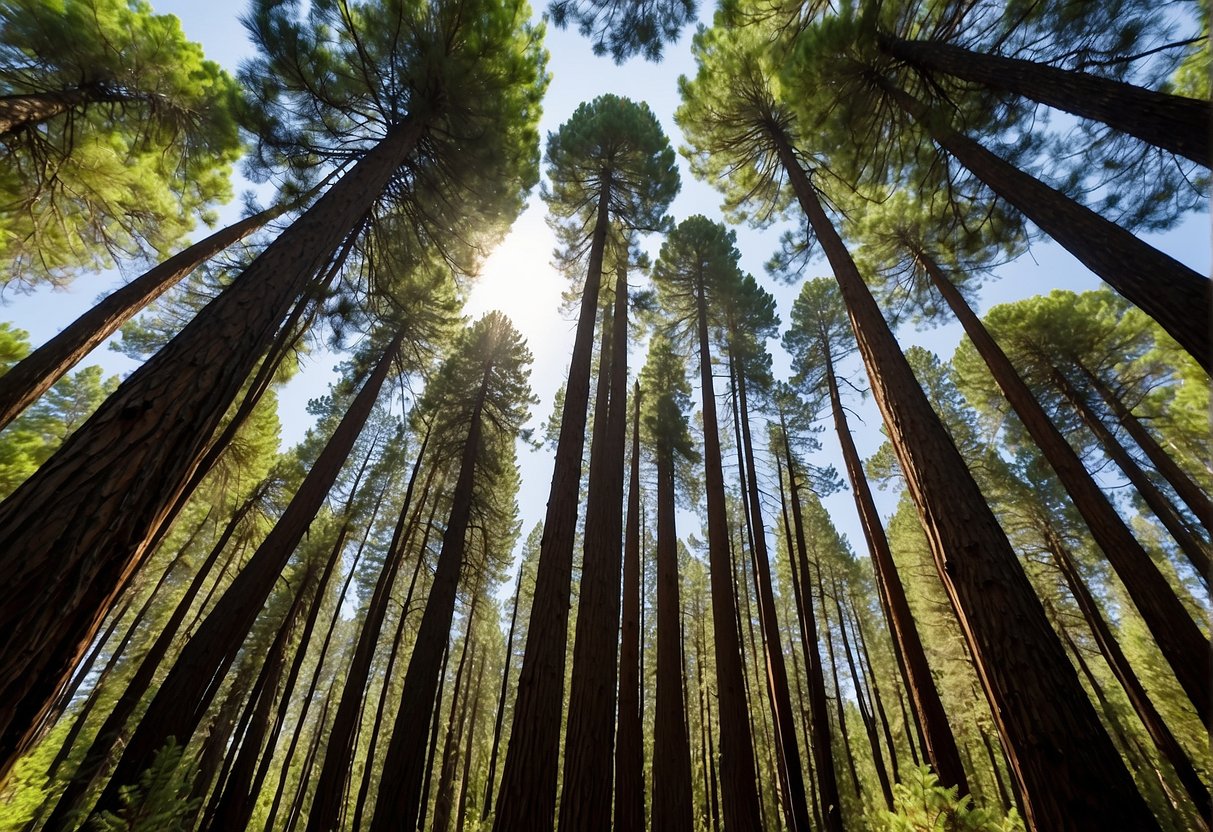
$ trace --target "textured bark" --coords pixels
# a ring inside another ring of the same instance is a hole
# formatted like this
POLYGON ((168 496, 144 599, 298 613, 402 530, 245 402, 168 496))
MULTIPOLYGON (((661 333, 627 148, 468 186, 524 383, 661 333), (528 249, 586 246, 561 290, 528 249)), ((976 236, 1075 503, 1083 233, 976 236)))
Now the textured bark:
POLYGON ((558 827, 566 832, 598 830, 611 814, 619 637, 622 520, 627 417, 628 288, 626 266, 620 265, 616 279, 612 320, 604 325, 587 500, 582 570, 580 582, 564 753, 564 770, 558 827))
POLYGON ((510 672, 513 656, 513 646, 519 608, 523 574, 523 570, 520 564, 514 595, 510 623, 507 636, 505 656, 501 687, 498 696, 491 751, 481 814, 481 823, 485 821, 492 810, 493 798, 495 794, 496 768, 504 719, 505 709, 509 688, 510 672))
POLYGON ((1081 363, 1076 361, 1076 367, 1109 408, 1119 424, 1146 455, 1149 460, 1203 525, 1206 530, 1213 530, 1213 500, 1176 462, 1173 457, 1164 450, 1111 387, 1081 363))
POLYGON ((1210 122, 1213 115, 1209 102, 1160 92, 1104 77, 1026 60, 972 51, 940 41, 916 41, 881 35, 877 40, 882 51, 924 70, 940 72, 994 89, 1012 93, 1087 119, 1098 121, 1150 144, 1192 160, 1208 168, 1213 157, 1210 139, 1210 122))
POLYGON ((1042 531, 1045 537, 1046 547, 1064 578, 1106 662, 1122 686, 1133 708, 1158 750, 1173 768, 1201 817, 1209 818, 1213 813, 1208 792, 1196 771, 1191 760, 1168 727, 1124 653, 1074 562, 1068 548, 1048 523, 1042 519, 1042 531))
POLYGON ((755 786, 756 778, 754 750, 748 728, 749 720, 739 634, 735 620, 734 605, 736 590, 730 565, 729 538, 719 433, 709 344, 706 302, 702 277, 697 282, 697 329, 704 439, 705 490, 707 502, 710 589, 716 662, 716 682, 719 712, 721 804, 724 827, 731 832, 760 829, 760 800, 755 786))
POLYGON ((677 539, 673 448, 659 439, 654 454, 657 470, 657 538, 656 542, 657 620, 656 695, 652 760, 651 828, 655 832, 675 832, 692 828, 693 804, 690 746, 681 680, 682 665, 681 611, 677 554, 677 539))
POLYGON ((350 665, 342 682, 342 693, 326 745, 306 828, 311 832, 323 832, 337 826, 341 808, 345 805, 344 795, 354 764, 354 748, 364 696, 384 621, 391 602, 391 593, 405 555, 404 537, 415 485, 429 439, 428 431, 414 463, 384 564, 380 572, 370 599, 350 665))
POLYGON ((824 344, 825 372, 834 424, 841 446, 844 463, 873 565, 878 590, 906 688, 925 740, 924 751, 941 784, 947 787, 956 786, 960 795, 969 793, 967 779, 950 725, 927 661, 926 655, 879 514, 845 415, 829 344, 824 344))
POLYGON ((611 182, 607 174, 601 189, 562 413, 551 486, 543 528, 528 634, 493 828, 495 832, 527 832, 554 827, 561 720, 563 704, 573 549, 575 540, 590 383, 592 348, 609 217, 611 182))
POLYGON ((614 831, 621 832, 643 829, 645 812, 644 751, 640 681, 641 632, 640 625, 641 606, 640 517, 640 463, 639 422, 641 390, 638 382, 633 389, 633 416, 630 473, 624 539, 621 640, 619 662, 618 721, 616 737, 614 831))
MULTIPOLYGON (((1054 383, 1079 414, 1082 421, 1097 439, 1107 456, 1122 472, 1167 531, 1203 581, 1208 582, 1210 578, 1210 557, 1208 544, 1189 528, 1170 499, 1159 489, 1121 443, 1092 405, 1085 394, 1075 386, 1063 372, 1053 367, 1051 374, 1054 383)), ((1208 669, 1208 656, 1206 643, 1204 672, 1200 673, 1207 683, 1208 669)), ((1185 684, 1185 690, 1192 696, 1199 692, 1189 689, 1185 684)), ((1213 690, 1206 685, 1204 692, 1213 696, 1213 690)), ((1176 668, 1177 676, 1183 677, 1181 671, 1176 668)), ((1207 714, 1208 708, 1198 708, 1207 714)), ((1197 664, 1196 670, 1200 672, 1201 666, 1197 664)))
POLYGON ((433 711, 428 720, 428 726, 430 730, 428 741, 428 750, 423 778, 424 784, 420 801, 420 813, 417 829, 429 829, 426 824, 430 790, 433 780, 433 774, 438 742, 438 735, 441 723, 441 714, 446 684, 447 668, 450 656, 450 647, 449 643, 443 646, 443 658, 439 678, 439 682, 433 711))
POLYGON ((33 476, 0 505, 0 572, 6 576, 0 603, 0 778, 30 741, 32 731, 96 633, 120 589, 143 559, 148 539, 198 465, 211 436, 294 304, 340 243, 359 222, 426 129, 423 122, 406 122, 392 131, 254 261, 229 288, 207 306, 165 347, 133 373, 33 476))
POLYGON ((1058 832, 1132 827, 1144 830, 1158 828, 1092 707, 1015 554, 960 455, 914 377, 913 372, 784 135, 772 135, 797 198, 827 256, 841 290, 875 398, 925 532, 944 588, 958 617, 1018 783, 1025 797, 1028 828, 1058 832))
MULTIPOLYGON (((820 655, 817 625, 809 573, 809 565, 795 463, 787 434, 786 424, 782 424, 784 461, 787 470, 788 488, 786 503, 791 503, 792 527, 787 524, 786 508, 784 517, 789 559, 792 565, 793 581, 801 628, 802 647, 808 675, 812 758, 824 828, 830 832, 844 831, 835 764, 830 737, 823 663, 820 655)), ((781 476, 781 501, 784 496, 781 476)))
MULTIPOLYGON (((474 492, 476 464, 482 442, 483 412, 492 364, 486 366, 482 382, 469 417, 469 430, 462 451, 459 472, 452 498, 451 509, 428 598, 402 685, 400 705, 386 755, 374 814, 369 827, 372 832, 411 828, 418 816, 423 785, 426 717, 434 706, 444 646, 449 638, 463 563, 474 492)), ((475 610, 475 595, 468 616, 467 639, 471 639, 471 625, 475 610)))
POLYGON ((0 376, 0 429, 4 428, 75 366, 79 361, 143 309, 215 255, 261 228, 291 207, 284 204, 260 212, 217 231, 164 261, 110 294, 0 376))
POLYGON ((879 83, 894 103, 921 125, 939 146, 1123 296, 1151 317, 1209 372, 1213 366, 1213 350, 1209 322, 1213 310, 1208 279, 1096 213, 1011 164, 948 125, 920 101, 885 80, 879 83))
POLYGON ((104 95, 104 89, 99 85, 87 85, 68 89, 38 93, 0 96, 0 137, 7 136, 49 120, 88 103, 112 100, 104 95))
MULTIPOLYGON (((1209 655, 1207 642, 1156 565, 1086 469, 1077 454, 1051 420, 1015 368, 936 261, 924 252, 914 251, 914 255, 962 325, 998 385, 1061 481, 1086 523, 1094 539, 1119 576, 1184 689, 1201 714, 1209 712, 1203 704, 1213 701, 1213 690, 1209 682, 1209 655)), ((1094 415, 1083 410, 1085 399, 1069 387, 1073 403, 1094 432, 1103 427, 1094 415)), ((1197 547, 1195 565, 1208 567, 1207 555, 1197 547)), ((1132 466, 1125 453, 1116 462, 1132 466)), ((1058 374, 1054 381, 1060 386, 1069 382, 1058 374)))
POLYGON ((372 409, 403 338, 398 334, 386 349, 277 523, 186 645, 152 701, 131 738, 94 812, 115 811, 120 806, 119 787, 135 782, 167 738, 174 737, 184 746, 199 724, 287 562, 312 521, 336 479, 372 409))

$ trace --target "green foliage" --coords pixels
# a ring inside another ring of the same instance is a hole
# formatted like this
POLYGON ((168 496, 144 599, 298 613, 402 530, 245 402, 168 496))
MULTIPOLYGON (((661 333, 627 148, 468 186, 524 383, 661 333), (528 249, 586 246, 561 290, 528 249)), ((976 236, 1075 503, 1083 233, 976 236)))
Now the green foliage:
POLYGON ((958 797, 956 787, 944 788, 927 766, 921 766, 907 770, 905 780, 893 786, 895 806, 894 812, 876 811, 869 819, 873 832, 1020 832, 1025 828, 1014 809, 1005 817, 991 810, 975 808, 971 797, 958 797))
POLYGON ((117 812, 101 812, 95 817, 94 828, 99 832, 169 832, 191 828, 201 798, 190 798, 190 786, 193 778, 192 765, 182 765, 183 750, 171 740, 157 752, 150 765, 141 775, 138 784, 123 786, 119 792, 123 807, 117 812))
POLYGON ((186 39, 175 15, 155 15, 145 0, 15 0, 0 8, 0 95, 12 99, 24 96, 68 96, 73 103, 55 116, 0 132, 0 141, 8 150, 0 181, 0 260, 4 265, 4 281, 26 285, 64 281, 74 269, 102 269, 123 258, 141 255, 163 257, 182 244, 196 217, 213 224, 210 206, 230 198, 229 169, 241 149, 235 117, 238 90, 233 80, 215 63, 205 60, 200 46, 186 39))
POLYGON ((657 334, 650 340, 648 356, 639 376, 642 392, 641 421, 643 441, 653 447, 655 454, 666 455, 674 460, 697 461, 699 457, 689 431, 687 416, 691 405, 691 388, 687 378, 685 362, 667 338, 657 334))
POLYGON ((742 277, 738 265, 740 255, 735 246, 737 233, 701 215, 695 215, 683 221, 668 235, 653 269, 652 277, 663 314, 663 328, 676 343, 698 344, 698 323, 701 307, 709 325, 716 329, 724 323, 723 317, 731 299, 739 295, 742 277))
POLYGON ((556 132, 549 134, 545 159, 548 180, 541 193, 549 209, 549 221, 568 250, 564 256, 571 261, 581 255, 596 222, 601 191, 609 186, 608 212, 611 220, 626 231, 659 231, 669 227, 665 212, 680 187, 674 153, 657 119, 646 104, 608 94, 582 104, 556 132))
POLYGON ((617 64, 638 53, 651 62, 661 61, 663 45, 676 40, 682 28, 695 19, 696 5, 695 0, 553 0, 549 6, 549 11, 555 24, 562 28, 574 23, 581 35, 592 40, 592 48, 596 55, 609 54, 617 64))

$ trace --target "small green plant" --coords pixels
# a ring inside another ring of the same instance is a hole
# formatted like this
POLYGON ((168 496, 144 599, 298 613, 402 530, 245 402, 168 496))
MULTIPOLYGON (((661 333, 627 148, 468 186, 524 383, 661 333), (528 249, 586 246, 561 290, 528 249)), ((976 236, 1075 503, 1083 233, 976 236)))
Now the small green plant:
POLYGON ((1005 816, 993 810, 975 807, 970 796, 959 797, 956 787, 943 787, 928 767, 918 767, 909 770, 902 782, 894 785, 894 812, 878 810, 871 819, 871 829, 875 832, 1023 832, 1024 827, 1015 809, 1005 816))
POLYGON ((118 813, 102 812, 92 824, 96 832, 173 832, 190 828, 200 799, 188 799, 194 773, 192 765, 181 766, 183 750, 171 739, 156 754, 151 764, 141 775, 138 784, 125 786, 120 789, 122 808, 118 813))

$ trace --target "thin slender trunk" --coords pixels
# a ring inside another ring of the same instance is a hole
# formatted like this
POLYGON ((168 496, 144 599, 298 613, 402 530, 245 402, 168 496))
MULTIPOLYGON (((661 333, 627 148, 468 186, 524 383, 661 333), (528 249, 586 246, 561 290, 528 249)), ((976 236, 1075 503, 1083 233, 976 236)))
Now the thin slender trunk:
POLYGON ((776 729, 790 809, 789 828, 808 832, 810 827, 799 747, 797 741, 783 648, 775 606, 765 528, 760 501, 749 416, 746 381, 743 369, 739 367, 736 374, 743 449, 745 454, 748 514, 753 535, 755 571, 758 588, 759 612, 763 630, 768 681, 772 696, 776 729))
POLYGON ((914 712, 921 726, 925 742, 924 751, 941 784, 946 787, 957 786, 959 794, 968 794, 968 784, 955 739, 931 672, 917 627, 912 615, 901 578, 897 568, 843 408, 830 345, 824 343, 825 371, 834 423, 841 447, 845 466, 873 566, 879 595, 886 613, 897 659, 914 712))
POLYGON ((512 663, 514 636, 516 628, 524 568, 520 563, 513 602, 509 629, 507 635, 505 656, 501 687, 498 696, 491 751, 481 814, 481 824, 485 821, 492 809, 492 803, 495 792, 496 767, 509 687, 510 669, 512 663))
POLYGON ((659 439, 654 453, 657 470, 657 643, 656 700, 652 770, 651 825, 653 832, 673 832, 692 828, 693 800, 689 738, 680 678, 682 662, 681 615, 675 510, 674 449, 659 439))
MULTIPOLYGON (((482 381, 469 417, 469 428, 462 452, 458 477, 452 497, 451 509, 428 598, 402 685, 400 706, 386 754, 375 810, 369 829, 374 832, 398 829, 402 825, 410 829, 420 812, 420 795, 423 790, 425 717, 434 705, 443 647, 449 637, 463 564, 467 533, 473 502, 477 458, 481 452, 484 408, 493 365, 485 365, 482 381)), ((468 616, 468 639, 476 602, 474 597, 468 616)))
POLYGON ((1027 98, 1084 118, 1098 121, 1147 143, 1192 160, 1208 168, 1213 157, 1210 141, 1210 119, 1212 115, 1209 102, 1161 92, 1104 77, 1026 60, 973 51, 940 41, 914 41, 883 35, 878 37, 878 44, 885 53, 922 69, 941 72, 962 79, 1027 98))
POLYGON ((400 124, 253 261, 228 289, 203 309, 173 340, 130 376, 33 476, 0 505, 0 574, 6 575, 0 602, 0 779, 33 738, 33 730, 95 635, 121 588, 143 559, 149 537, 191 477, 213 433, 299 296, 345 237, 359 223, 401 163, 407 159, 428 127, 417 119, 400 124))
MULTIPOLYGON (((753 746, 768 751, 766 770, 774 769, 769 754, 773 744, 768 731, 761 705, 756 705, 753 696, 754 687, 751 683, 751 666, 746 662, 747 655, 752 662, 753 679, 758 680, 764 678, 759 666, 761 649, 753 624, 754 620, 750 603, 751 593, 746 572, 739 564, 736 555, 737 549, 746 550, 743 528, 739 527, 736 548, 730 537, 730 560, 734 584, 737 594, 734 600, 738 631, 741 636, 741 662, 744 682, 746 711, 749 715, 750 738, 753 746)), ((768 825, 767 816, 768 811, 767 796, 772 792, 765 787, 763 761, 756 759, 754 771, 760 811, 759 818, 761 828, 766 829, 768 825)), ((775 792, 775 803, 783 804, 782 783, 777 775, 771 789, 775 792)))
POLYGON ((888 751, 893 782, 901 782, 898 754, 891 731, 890 724, 881 694, 878 680, 867 644, 861 618, 853 597, 848 598, 851 609, 853 627, 858 640, 859 651, 863 666, 865 679, 869 687, 869 691, 881 728, 888 751))
POLYGON ((984 729, 979 729, 979 734, 990 765, 993 779, 999 796, 1000 804, 1004 813, 1009 812, 1012 807, 1012 802, 1003 778, 993 745, 988 735, 984 729))
MULTIPOLYGON (((800 614, 802 644, 808 676, 811 716, 813 763, 825 829, 829 832, 840 832, 844 830, 835 763, 831 746, 823 665, 820 654, 818 633, 809 574, 809 566, 799 491, 787 429, 781 418, 788 483, 787 503, 790 503, 793 525, 788 529, 785 508, 785 528, 788 533, 788 553, 793 566, 796 599, 800 614)), ((781 501, 784 496, 781 476, 781 501)))
POLYGON ((1213 530, 1213 502, 1200 486, 1178 465, 1174 458, 1163 449, 1146 428, 1105 381, 1080 362, 1075 360, 1075 366, 1110 409, 1117 420, 1158 471, 1162 475, 1205 528, 1213 530))
POLYGON ((1157 827, 1083 690, 1015 554, 960 455, 914 377, 913 372, 785 137, 775 132, 776 148, 798 199, 827 256, 842 291, 871 386, 932 551, 937 569, 976 661, 977 668, 1027 806, 1026 822, 1031 829, 1065 830, 1123 828, 1126 824, 1145 830, 1157 827))
MULTIPOLYGON (((623 500, 627 418, 628 293, 626 264, 618 265, 612 319, 605 316, 587 499, 583 559, 579 593, 564 754, 564 770, 558 827, 565 832, 600 829, 612 806, 618 648, 621 595, 620 584, 623 500)), ((689 750, 686 785, 689 791, 689 750)), ((688 824, 690 802, 688 790, 688 824)))
POLYGON ((162 262, 110 294, 0 376, 0 430, 5 427, 48 390, 90 352, 148 305, 217 254, 257 231, 303 200, 271 207, 219 230, 162 262))
POLYGON ((641 391, 638 381, 633 390, 633 410, 630 476, 624 538, 621 641, 619 663, 618 718, 616 740, 614 830, 620 832, 643 829, 645 809, 642 704, 640 696, 641 614, 640 505, 640 458, 639 427, 641 391))
POLYGON ((601 187, 564 402, 549 499, 543 527, 531 616, 494 823, 494 832, 531 832, 554 827, 561 721, 563 706, 572 567, 590 384, 592 348, 609 217, 611 182, 608 172, 601 187))
MULTIPOLYGON (((459 682, 464 666, 464 662, 470 655, 472 666, 476 664, 475 647, 469 627, 456 676, 455 698, 452 702, 445 736, 432 824, 427 828, 435 832, 448 832, 453 806, 453 786, 458 763, 459 749, 466 724, 473 677, 470 672, 460 694, 459 682)), ((400 825, 394 825, 392 829, 399 829, 400 825)))
POLYGON ((720 734, 720 776, 724 827, 731 832, 759 829, 760 803, 755 784, 756 778, 754 748, 747 727, 749 722, 739 634, 734 619, 735 587, 729 562, 729 538, 719 433, 708 334, 707 310, 702 275, 697 286, 697 322, 704 439, 705 490, 707 501, 709 565, 714 635, 720 734))
POLYGON ((876 82, 895 104, 926 130, 939 146, 1132 303, 1158 322, 1206 371, 1210 371, 1213 346, 1210 337, 1210 280, 1146 243, 1133 234, 1002 159, 947 124, 925 104, 882 78, 876 82))
POLYGON ((139 775, 150 763, 152 757, 170 736, 185 744, 198 725, 281 572, 318 511, 369 416, 404 336, 398 334, 389 344, 277 523, 186 645, 152 701, 131 738, 94 812, 117 810, 120 805, 119 787, 136 782, 139 775))
POLYGON ((864 804, 864 791, 858 776, 853 748, 846 718, 844 698, 839 681, 838 668, 833 639, 831 632, 825 586, 821 568, 820 561, 815 558, 814 563, 822 607, 824 630, 823 634, 830 666, 831 677, 835 694, 835 704, 843 749, 848 771, 859 806, 864 804))
MULTIPOLYGON (((1053 382, 1078 413, 1082 421, 1094 435, 1108 457, 1122 472, 1173 539, 1205 584, 1211 579, 1209 546, 1188 527, 1174 505, 1141 468, 1092 406, 1082 391, 1078 390, 1064 373, 1054 366, 1050 372, 1053 382)), ((1203 666, 1198 663, 1182 672, 1175 667, 1177 677, 1183 681, 1186 673, 1197 672, 1205 683, 1204 692, 1213 697, 1213 689, 1208 684, 1208 642, 1202 638, 1205 648, 1200 655, 1204 658, 1203 666)), ((1204 714, 1208 725, 1208 707, 1199 707, 1202 702, 1207 705, 1210 699, 1193 700, 1204 714)), ((1185 684, 1185 690, 1191 698, 1201 691, 1190 689, 1185 684)), ((1168 653, 1168 660, 1174 665, 1175 659, 1168 653)), ((1148 559, 1143 548, 1142 553, 1148 559)))
MULTIPOLYGON (((306 801, 309 783, 316 758, 325 735, 323 730, 332 704, 335 686, 331 684, 326 693, 319 717, 301 767, 297 788, 291 802, 285 823, 284 832, 294 832, 306 801)), ((267 822, 267 830, 271 826, 274 816, 272 812, 267 822)), ((282 780, 286 781, 286 770, 282 780)))
POLYGON ((429 439, 428 429, 414 462, 390 543, 363 620, 351 663, 342 682, 342 693, 326 746, 306 829, 310 832, 323 832, 337 826, 347 783, 352 775, 354 756, 353 749, 367 683, 398 572, 405 556, 404 533, 410 510, 415 486, 429 439))
MULTIPOLYGON (((913 252, 936 288, 960 321, 998 385, 1049 462, 1087 524, 1091 534, 1119 576, 1188 696, 1202 713, 1208 713, 1205 704, 1213 700, 1213 688, 1209 687, 1209 645, 1165 578, 1086 469, 1064 436, 1053 424, 1030 389, 937 262, 923 250, 913 252)), ((1081 410, 1084 398, 1071 402, 1081 410)))
POLYGON ((468 701, 468 706, 471 710, 466 745, 463 756, 463 767, 460 779, 460 790, 457 804, 455 832, 463 832, 464 827, 467 816, 467 799, 470 789, 471 766, 474 754, 477 724, 480 711, 479 705, 485 666, 488 661, 482 660, 479 666, 472 696, 468 701))
POLYGON ((1110 669, 1122 686, 1130 703, 1158 750, 1176 772, 1177 776, 1201 817, 1207 818, 1213 815, 1213 807, 1210 803, 1209 793, 1195 769, 1191 760, 1169 728, 1121 648, 1065 545, 1050 525, 1042 518, 1042 526, 1046 547, 1062 575, 1110 669))
MULTIPOLYGON (((712 727, 712 709, 708 700, 710 696, 706 689, 706 684, 701 674, 701 686, 705 686, 703 709, 706 719, 706 752, 708 763, 708 778, 712 827, 715 832, 721 832, 721 818, 716 760, 717 758, 716 743, 712 727)), ((706 638, 703 611, 698 609, 697 653, 700 664, 706 655, 706 638)))
POLYGON ((443 657, 435 703, 427 725, 430 729, 427 746, 428 750, 423 778, 424 784, 421 795, 419 816, 417 828, 424 830, 430 828, 426 825, 429 802, 429 795, 433 779, 434 764, 436 757, 441 717, 448 663, 450 655, 450 647, 449 642, 443 646, 443 657))

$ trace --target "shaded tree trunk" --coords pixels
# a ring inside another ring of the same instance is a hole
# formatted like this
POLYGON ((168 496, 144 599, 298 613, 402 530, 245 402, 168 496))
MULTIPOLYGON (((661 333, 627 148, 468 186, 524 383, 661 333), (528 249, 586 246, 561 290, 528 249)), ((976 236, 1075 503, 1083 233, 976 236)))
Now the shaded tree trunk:
POLYGON ((527 832, 554 827, 561 720, 563 705, 573 550, 575 540, 590 383, 592 348, 609 217, 611 181, 607 172, 601 188, 562 413, 551 487, 545 516, 529 627, 494 823, 494 832, 527 832))
POLYGON ((826 363, 825 372, 834 424, 841 446, 844 463, 873 565, 878 591, 894 644, 894 652, 925 741, 924 751, 941 784, 946 787, 957 786, 959 794, 968 794, 967 779, 950 725, 927 661, 926 655, 877 508, 846 418, 833 365, 832 353, 827 343, 823 352, 826 363))
POLYGON ((654 832, 673 832, 692 828, 693 806, 690 748, 681 681, 682 663, 681 616, 678 564, 673 447, 659 439, 654 454, 657 470, 657 534, 656 557, 657 579, 657 638, 656 701, 652 768, 651 827, 654 832))
POLYGON ((0 96, 0 136, 9 136, 55 118, 79 107, 83 107, 91 103, 120 102, 135 97, 123 96, 108 90, 102 83, 85 83, 80 86, 43 92, 0 96))
POLYGON ((1210 120, 1213 115, 1209 102, 1161 92, 1104 77, 1026 60, 972 51, 940 41, 914 41, 884 35, 877 37, 881 50, 920 69, 940 72, 994 89, 1012 93, 1087 119, 1098 121, 1143 141, 1192 160, 1208 168, 1213 160, 1210 138, 1210 120))
POLYGON ((852 615, 852 623, 857 638, 865 676, 869 689, 870 697, 880 722, 881 728, 888 751, 893 782, 901 782, 898 754, 891 731, 890 724, 881 694, 879 684, 867 643, 861 618, 853 597, 849 599, 852 615))
POLYGON ((835 764, 830 738, 823 664, 820 656, 818 631, 810 581, 807 550, 794 463, 786 430, 781 418, 789 494, 784 495, 782 471, 780 475, 780 487, 789 560, 791 565, 795 598, 799 613, 802 647, 808 676, 811 738, 813 765, 824 828, 832 832, 842 832, 843 827, 835 764), (788 524, 787 503, 791 505, 792 525, 788 524))
POLYGON ((1127 824, 1145 830, 1158 828, 1086 696, 1014 552, 958 452, 930 404, 786 138, 774 132, 775 145, 798 200, 826 254, 841 290, 876 400, 928 540, 941 579, 964 632, 1027 806, 1026 822, 1031 829, 1065 830, 1123 828, 1127 824))
POLYGON ((0 778, 32 740, 33 730, 93 638, 122 587, 144 557, 147 541, 195 470, 212 435, 291 308, 334 251, 366 213, 400 164, 407 159, 428 126, 416 119, 399 125, 263 252, 220 296, 205 307, 171 342, 133 373, 37 472, 0 505, 0 573, 6 576, 0 603, 0 778))
POLYGON ((759 829, 760 804, 755 785, 756 776, 754 750, 747 727, 749 722, 739 636, 734 617, 735 588, 729 561, 729 538, 718 424, 709 345, 706 302, 702 274, 697 281, 697 327, 704 436, 705 491, 707 500, 709 563, 719 713, 721 802, 724 827, 731 832, 759 829))
POLYGON ((277 523, 186 645, 152 701, 131 738, 94 812, 115 811, 120 805, 119 788, 134 782, 169 736, 184 745, 198 725, 281 572, 312 521, 345 462, 374 405, 404 336, 398 334, 389 344, 277 523))
POLYGON ((450 652, 449 642, 444 647, 442 665, 439 678, 438 690, 435 699, 434 708, 429 720, 430 733, 428 739, 428 749, 425 770, 423 777, 424 785, 421 796, 418 829, 428 829, 426 824, 429 801, 429 795, 433 780, 434 763, 436 758, 438 741, 438 735, 441 723, 441 712, 450 652))
POLYGON ((630 474, 624 537, 621 640, 619 662, 618 720, 616 737, 614 831, 621 832, 643 829, 645 812, 644 779, 644 749, 641 700, 640 696, 641 614, 640 511, 640 446, 639 442, 641 391, 638 381, 633 389, 633 408, 630 474))
POLYGON ((498 696, 491 751, 481 814, 482 825, 492 810, 492 803, 495 792, 496 767, 509 687, 510 669, 513 657, 513 646, 519 607, 524 567, 520 563, 511 616, 506 642, 506 649, 501 687, 498 696))
MULTIPOLYGON (((558 827, 566 832, 598 830, 611 813, 621 590, 620 583, 623 499, 627 417, 628 294, 626 265, 618 265, 612 318, 604 314, 603 345, 595 407, 595 422, 589 474, 582 569, 580 582, 564 753, 564 770, 558 827)), ((687 786, 689 791, 689 753, 687 786)))
MULTIPOLYGON (((454 698, 450 711, 444 742, 432 824, 427 828, 436 832, 448 832, 453 806, 453 785, 458 764, 459 750, 467 720, 468 704, 472 690, 472 676, 470 671, 461 693, 459 685, 465 666, 465 661, 470 658, 473 668, 476 663, 475 646, 469 626, 455 679, 454 698)), ((392 829, 399 829, 400 825, 393 825, 392 829)))
POLYGON ((487 660, 482 660, 479 667, 472 695, 468 702, 468 706, 471 710, 466 744, 463 756, 463 767, 460 779, 460 786, 459 797, 457 804, 455 832, 463 832, 466 819, 468 814, 467 807, 467 799, 470 789, 471 766, 474 755, 476 736, 476 730, 480 709, 479 704, 484 671, 487 660))
POLYGON ((1155 564, 1085 468, 1080 458, 1048 417, 1033 393, 936 261, 920 249, 913 253, 962 325, 998 385, 1059 478, 1086 523, 1092 535, 1126 587, 1135 604, 1184 689, 1199 711, 1207 711, 1203 704, 1213 701, 1213 690, 1210 686, 1208 644, 1155 564))
POLYGON ((1118 292, 1149 315, 1209 372, 1213 353, 1208 324, 1211 310, 1209 280, 1122 228, 1009 163, 945 123, 923 103, 885 80, 877 82, 896 105, 926 130, 934 141, 998 195, 1007 201, 1118 292))
MULTIPOLYGON (((485 366, 482 381, 471 410, 468 433, 463 446, 458 477, 452 497, 451 509, 428 598, 402 685, 400 706, 387 750, 374 814, 369 827, 371 831, 411 828, 419 814, 424 771, 424 741, 426 718, 434 706, 444 645, 449 638, 466 546, 467 531, 473 503, 477 459, 481 451, 485 401, 493 366, 485 366)), ((467 637, 471 638, 471 625, 475 610, 475 595, 468 616, 467 637)))

